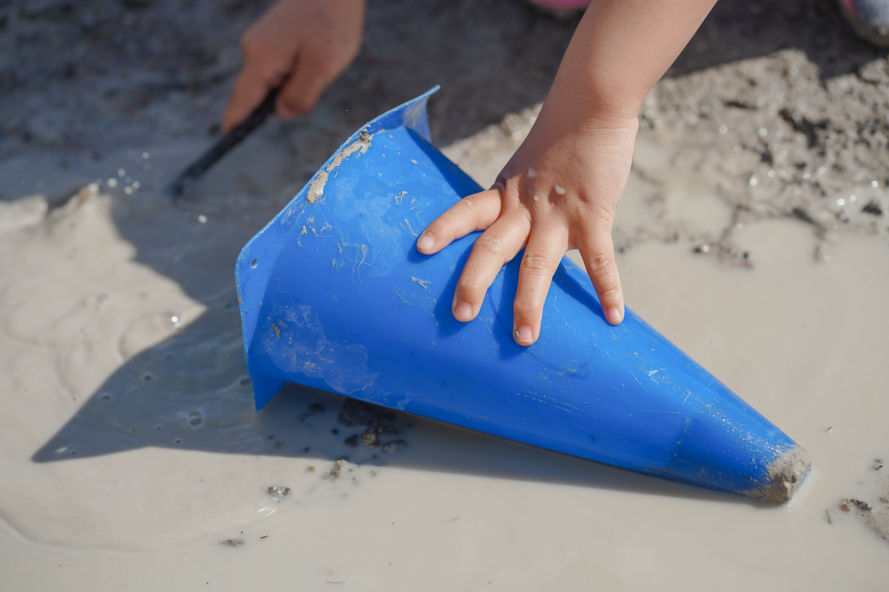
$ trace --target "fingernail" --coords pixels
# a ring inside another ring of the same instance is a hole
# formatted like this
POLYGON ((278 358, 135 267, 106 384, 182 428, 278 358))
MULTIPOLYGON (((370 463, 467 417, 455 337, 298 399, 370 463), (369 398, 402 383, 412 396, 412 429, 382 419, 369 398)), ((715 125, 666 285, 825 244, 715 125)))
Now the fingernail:
POLYGON ((606 313, 606 317, 608 322, 613 325, 617 325, 622 321, 623 317, 623 313, 621 309, 617 307, 610 307, 606 313))
POLYGON ((434 238, 430 234, 424 233, 420 236, 417 242, 417 247, 419 251, 424 252, 429 252, 434 248, 435 242, 434 238))
POLYGON ((454 311, 454 315, 456 319, 465 322, 471 320, 472 316, 472 308, 468 303, 464 302, 460 302, 455 306, 454 311))
POLYGON ((528 345, 532 342, 533 338, 532 331, 530 327, 526 325, 522 325, 514 330, 513 336, 515 341, 521 345, 528 345))

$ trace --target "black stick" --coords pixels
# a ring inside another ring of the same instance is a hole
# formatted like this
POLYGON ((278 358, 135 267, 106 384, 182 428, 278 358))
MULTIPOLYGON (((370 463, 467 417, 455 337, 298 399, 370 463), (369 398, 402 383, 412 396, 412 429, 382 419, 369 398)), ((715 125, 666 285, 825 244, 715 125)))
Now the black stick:
POLYGON ((275 102, 279 89, 274 87, 266 96, 262 103, 252 111, 246 119, 228 132, 198 158, 182 171, 166 189, 166 194, 175 199, 181 197, 187 187, 200 177, 228 152, 239 144, 251 133, 262 124, 274 110, 275 102))

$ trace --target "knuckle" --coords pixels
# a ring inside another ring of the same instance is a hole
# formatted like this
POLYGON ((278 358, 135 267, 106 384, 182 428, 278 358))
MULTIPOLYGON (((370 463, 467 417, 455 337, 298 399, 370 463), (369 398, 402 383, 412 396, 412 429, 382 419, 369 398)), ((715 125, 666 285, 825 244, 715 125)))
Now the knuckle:
POLYGON ((586 212, 583 217, 587 219, 594 231, 601 232, 610 233, 614 215, 614 208, 596 201, 591 201, 585 205, 586 212))
POLYGON ((469 217, 473 217, 477 210, 477 204, 472 197, 465 197, 455 204, 452 210, 457 215, 469 217))
POLYGON ((461 278, 458 282, 456 289, 456 293, 464 300, 474 304, 480 294, 484 293, 486 287, 480 282, 478 278, 461 278))
POLYGON ((532 274, 538 276, 544 275, 549 273, 551 268, 551 257, 546 251, 534 249, 532 250, 526 250, 520 266, 520 272, 532 274))
POLYGON ((485 233, 478 238, 475 244, 475 248, 476 248, 486 255, 499 256, 503 248, 503 238, 493 233, 485 233))
POLYGON ((308 113, 311 109, 311 105, 304 101, 300 100, 285 100, 284 105, 292 112, 298 114, 304 114, 308 113))
POLYGON ((505 208, 508 213, 511 214, 517 215, 525 226, 530 228, 533 224, 534 221, 532 211, 519 202, 511 203, 505 208))
POLYGON ((515 298, 513 307, 514 315, 517 319, 529 320, 537 318, 541 313, 543 306, 543 300, 533 294, 528 294, 524 295, 519 295, 515 298))
POLYGON ((586 254, 585 259, 588 267, 591 274, 598 276, 602 276, 608 274, 614 269, 615 265, 614 260, 610 252, 603 250, 594 250, 586 254))
POLYGON ((298 93, 289 93, 286 95, 282 95, 280 99, 281 103, 289 110, 298 114, 304 114, 310 112, 314 104, 311 96, 298 93))
POLYGON ((613 299, 619 296, 620 292, 619 288, 616 283, 609 282, 607 285, 603 285, 599 291, 599 295, 601 299, 613 299))

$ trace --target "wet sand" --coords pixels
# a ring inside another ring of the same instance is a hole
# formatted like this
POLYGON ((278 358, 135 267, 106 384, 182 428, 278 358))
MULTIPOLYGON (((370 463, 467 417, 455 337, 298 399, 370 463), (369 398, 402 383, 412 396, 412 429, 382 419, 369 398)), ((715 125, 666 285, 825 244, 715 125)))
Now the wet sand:
MULTIPOLYGON (((339 84, 307 125, 271 124, 202 181, 192 198, 176 206, 159 198, 158 189, 207 142, 194 131, 214 119, 180 93, 147 108, 166 119, 97 128, 80 146, 67 144, 62 131, 76 129, 91 103, 53 111, 63 122, 54 137, 27 117, 32 102, 12 110, 35 129, 30 145, 7 133, 0 143, 0 365, 0 464, 0 571, 8 589, 232 590, 256 587, 371 590, 536 589, 722 589, 883 590, 889 585, 885 517, 889 507, 889 415, 887 230, 886 151, 860 114, 887 85, 888 62, 836 33, 830 42, 849 63, 830 69, 824 55, 771 45, 721 64, 699 63, 707 53, 694 44, 674 73, 658 86, 645 110, 633 171, 614 232, 628 302, 639 314, 810 451, 814 471, 789 505, 776 507, 658 480, 405 416, 342 411, 342 398, 292 387, 256 414, 243 361, 232 268, 239 247, 278 210, 340 141, 371 115, 408 97, 407 86, 375 73, 358 90, 339 84), (808 74, 772 80, 760 94, 736 85, 741 72, 761 80, 789 64, 808 74), (812 129, 779 111, 808 92, 812 129), (785 104, 755 101, 783 84, 790 90, 785 104), (715 100, 697 94, 722 82, 715 100)), ((490 121, 491 96, 444 91, 432 100, 432 122, 446 153, 483 184, 490 182, 530 125, 539 97, 534 85, 509 91, 503 121, 490 121)), ((352 85, 398 47, 376 44, 344 79, 352 85)), ((538 27, 555 36, 570 26, 520 14, 502 28, 538 27)), ((390 32, 376 27, 389 8, 370 14, 369 40, 383 40, 390 32)), ((800 23, 822 31, 827 16, 801 10, 800 23)), ((699 42, 705 44, 726 13, 717 13, 699 42)), ((231 16, 233 32, 250 11, 231 16)), ((214 75, 225 84, 225 60, 214 75)), ((107 116, 126 118, 118 105, 107 116)), ((477 15, 465 7, 457 20, 477 15)))
MULTIPOLYGON (((2 233, 4 390, 3 462, 8 476, 0 489, 4 574, 21 589, 39 581, 51 587, 104 586, 186 589, 207 581, 219 589, 298 582, 309 587, 351 585, 358 589, 467 588, 531 589, 550 584, 573 588, 593 580, 620 589, 639 589, 669 580, 676 588, 692 582, 728 589, 766 587, 882 589, 887 579, 886 545, 843 500, 852 496, 880 509, 889 490, 889 475, 873 463, 889 455, 885 426, 889 403, 884 396, 887 317, 879 312, 889 297, 889 276, 877 273, 889 254, 885 240, 848 236, 835 247, 829 264, 813 261, 813 230, 802 221, 768 220, 740 229, 737 242, 756 257, 752 270, 695 253, 690 241, 652 242, 631 248, 620 260, 627 293, 639 313, 810 450, 815 470, 789 507, 771 508, 405 417, 394 419, 401 444, 389 450, 346 443, 366 428, 337 421, 340 398, 293 388, 257 415, 251 408, 228 266, 211 260, 237 248, 226 240, 231 213, 192 214, 156 201, 131 202, 88 190, 45 216, 37 198, 3 205, 21 224, 2 233), (139 261, 117 226, 153 237, 157 244, 140 250, 139 259, 180 257, 194 279, 188 290, 139 261), (189 237, 188 247, 168 245, 170 234, 189 237), (269 495, 270 485, 290 488, 287 497, 269 495)), ((621 210, 620 229, 640 222, 621 210)), ((631 192, 626 201, 645 199, 631 192)))

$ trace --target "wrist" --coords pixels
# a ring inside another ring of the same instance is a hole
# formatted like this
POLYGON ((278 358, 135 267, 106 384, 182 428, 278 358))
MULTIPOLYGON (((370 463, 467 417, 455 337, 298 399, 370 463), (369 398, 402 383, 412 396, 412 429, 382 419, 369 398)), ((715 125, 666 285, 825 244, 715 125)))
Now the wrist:
POLYGON ((633 95, 611 92, 592 92, 587 88, 578 88, 574 85, 562 85, 556 80, 542 107, 534 127, 535 132, 551 139, 578 132, 594 132, 599 135, 606 133, 622 136, 630 135, 634 137, 638 129, 638 111, 641 105, 641 99, 633 95))
POLYGON ((543 107, 550 104, 553 110, 574 112, 576 119, 619 123, 636 119, 645 96, 653 84, 641 79, 630 68, 623 66, 597 67, 598 60, 572 60, 569 51, 559 68, 543 107))

